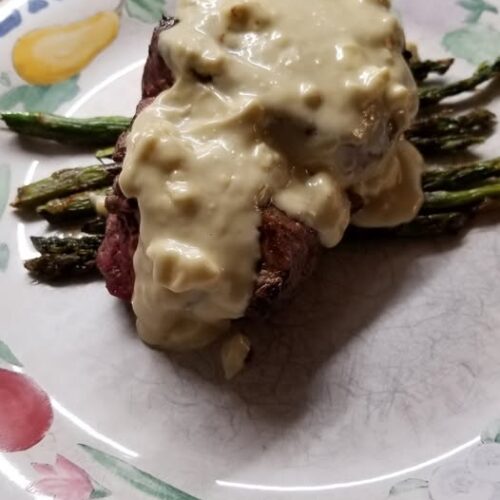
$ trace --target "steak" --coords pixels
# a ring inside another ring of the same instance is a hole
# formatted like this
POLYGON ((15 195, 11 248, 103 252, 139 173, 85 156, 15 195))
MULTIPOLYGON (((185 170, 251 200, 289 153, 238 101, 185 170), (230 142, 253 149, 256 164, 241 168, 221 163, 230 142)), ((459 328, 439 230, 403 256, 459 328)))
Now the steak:
MULTIPOLYGON (((261 256, 257 269, 254 291, 247 312, 248 316, 267 315, 276 306, 293 295, 303 280, 311 274, 321 248, 318 233, 300 222, 292 219, 272 205, 263 209, 260 229, 260 244, 261 256)), ((110 214, 107 220, 106 234, 98 253, 97 264, 105 279, 108 291, 114 296, 127 301, 131 301, 134 285, 133 256, 137 246, 139 235, 139 212, 135 200, 126 199, 115 181, 114 194, 106 199, 106 206, 110 214)), ((174 82, 172 74, 160 54, 157 46, 160 33, 175 25, 177 21, 173 18, 164 18, 154 31, 149 49, 149 54, 144 70, 142 82, 142 99, 137 108, 137 114, 145 107, 161 92, 169 88, 174 82)), ((114 161, 123 161, 126 150, 126 132, 118 139, 115 150, 114 161)))
POLYGON ((247 312, 249 316, 264 316, 270 313, 274 307, 292 296, 304 279, 308 277, 314 269, 321 246, 317 232, 300 222, 292 219, 272 205, 262 210, 262 216, 260 228, 260 247, 261 259, 258 265, 258 270, 252 298, 247 312))
POLYGON ((98 268, 105 279, 106 285, 110 294, 125 301, 131 301, 133 292, 135 277, 133 263, 133 257, 139 240, 139 227, 138 208, 135 200, 125 198, 119 187, 117 178, 114 184, 114 194, 107 197, 105 203, 108 214, 104 239, 98 251, 96 262, 98 268))
POLYGON ((167 66, 158 49, 159 36, 164 31, 169 29, 179 22, 174 17, 164 17, 154 31, 151 40, 148 51, 148 57, 145 64, 142 81, 142 98, 154 98, 164 90, 172 86, 174 82, 173 74, 167 66))

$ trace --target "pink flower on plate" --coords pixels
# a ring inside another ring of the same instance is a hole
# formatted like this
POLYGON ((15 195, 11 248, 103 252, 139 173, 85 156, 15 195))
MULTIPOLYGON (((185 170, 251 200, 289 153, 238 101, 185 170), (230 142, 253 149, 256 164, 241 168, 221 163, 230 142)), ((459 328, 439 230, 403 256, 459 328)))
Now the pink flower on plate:
POLYGON ((43 477, 34 482, 28 487, 27 492, 35 494, 42 494, 50 496, 58 500, 88 500, 91 498, 103 498, 110 495, 109 491, 95 484, 87 473, 82 469, 61 455, 57 455, 56 461, 55 465, 35 463, 31 466, 43 477))

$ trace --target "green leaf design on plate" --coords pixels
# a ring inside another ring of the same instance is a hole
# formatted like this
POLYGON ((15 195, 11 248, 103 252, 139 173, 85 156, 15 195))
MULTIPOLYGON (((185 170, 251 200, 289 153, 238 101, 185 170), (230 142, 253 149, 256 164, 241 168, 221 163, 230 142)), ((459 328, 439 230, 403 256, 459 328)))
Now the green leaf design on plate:
POLYGON ((392 487, 390 491, 389 496, 396 496, 408 493, 417 490, 421 490, 428 489, 429 485, 428 481, 426 481, 419 479, 408 479, 403 481, 392 487))
POLYGON ((23 85, 10 89, 0 97, 0 110, 10 110, 19 107, 27 111, 36 111, 53 112, 57 110, 62 104, 71 100, 78 94, 79 90, 78 82, 79 74, 77 76, 57 84, 46 86, 41 86, 23 85))
POLYGON ((15 356, 10 349, 5 343, 0 340, 0 359, 10 364, 16 366, 21 367, 23 366, 20 362, 15 356))
POLYGON ((93 459, 112 473, 123 479, 135 488, 143 493, 162 500, 198 500, 197 498, 190 495, 123 461, 111 455, 84 444, 79 444, 80 447, 90 455, 93 459))
POLYGON ((4 164, 0 164, 0 218, 4 211, 7 204, 9 194, 10 184, 10 169, 9 165, 4 164))
POLYGON ((457 4, 465 9, 470 11, 470 15, 466 18, 466 22, 471 23, 475 23, 479 21, 484 12, 498 13, 498 9, 490 3, 484 0, 460 0, 457 4))
POLYGON ((443 39, 443 46, 450 52, 457 57, 463 58, 473 64, 477 65, 485 61, 492 61, 500 56, 500 31, 491 26, 479 25, 470 25, 452 32, 446 34, 443 39))
POLYGON ((11 85, 11 81, 9 76, 7 72, 3 71, 5 72, 0 72, 0 85, 7 87, 10 87, 11 85))
POLYGON ((10 252, 8 247, 6 243, 0 243, 0 271, 3 272, 7 269, 10 256, 10 252))
POLYGON ((482 443, 496 443, 500 444, 500 418, 491 422, 485 430, 481 433, 481 439, 482 443))
POLYGON ((165 3, 164 0, 127 0, 126 5, 126 10, 129 16, 140 20, 147 23, 153 23, 160 20, 164 12, 165 3))
POLYGON ((94 499, 107 498, 105 497, 111 496, 112 492, 95 481, 92 481, 93 485, 93 490, 89 498, 93 500, 94 499))

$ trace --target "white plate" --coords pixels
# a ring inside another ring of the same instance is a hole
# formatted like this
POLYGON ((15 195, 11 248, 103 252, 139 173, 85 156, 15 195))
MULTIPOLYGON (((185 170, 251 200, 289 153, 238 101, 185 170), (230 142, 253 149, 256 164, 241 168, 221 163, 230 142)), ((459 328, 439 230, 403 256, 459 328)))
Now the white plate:
MULTIPOLYGON (((253 334, 260 337, 253 366, 233 383, 222 382, 217 357, 204 353, 169 358, 140 344, 123 306, 108 295, 101 283, 83 283, 62 288, 32 283, 21 264, 34 253, 28 238, 47 229, 43 224, 20 220, 7 206, 0 224, 0 409, 0 450, 23 449, 0 454, 0 499, 56 498, 60 500, 85 500, 107 496, 119 499, 191 499, 169 488, 168 483, 198 498, 227 500, 284 499, 378 500, 387 498, 449 500, 492 500, 500 497, 500 431, 500 331, 500 237, 495 225, 480 225, 460 238, 431 241, 388 241, 345 244, 325 256, 318 271, 293 306, 267 324, 255 325, 253 334), (7 394, 14 399, 6 409, 7 394)), ((138 99, 142 61, 162 0, 126 0, 117 38, 88 65, 81 63, 78 76, 59 84, 33 88, 22 82, 10 60, 15 41, 32 29, 87 19, 98 11, 109 11, 97 33, 88 20, 88 41, 112 34, 114 0, 0 0, 0 107, 42 108, 75 115, 131 114, 138 99)), ((459 58, 452 77, 472 72, 472 64, 499 53, 500 19, 494 10, 499 1, 401 0, 394 5, 402 14, 410 40, 416 40, 425 56, 446 56, 446 47, 459 58)), ((0 131, 0 211, 18 185, 62 167, 92 163, 92 155, 18 139, 7 131, 0 131)), ((498 150, 498 136, 478 151, 491 158, 498 150)), ((63 48, 67 39, 74 28, 57 31, 63 48)), ((489 107, 500 112, 498 101, 489 107)))

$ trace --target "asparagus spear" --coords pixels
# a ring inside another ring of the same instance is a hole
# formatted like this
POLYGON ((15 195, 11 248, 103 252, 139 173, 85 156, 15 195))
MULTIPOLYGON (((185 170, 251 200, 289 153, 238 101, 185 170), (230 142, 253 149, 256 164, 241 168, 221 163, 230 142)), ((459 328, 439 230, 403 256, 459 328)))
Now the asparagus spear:
POLYGON ((422 184, 423 188, 425 192, 448 190, 462 190, 473 185, 491 178, 500 177, 500 158, 496 158, 488 161, 480 161, 463 166, 450 169, 435 167, 437 168, 429 168, 423 173, 422 184))
POLYGON ((434 137, 414 137, 409 141, 423 154, 437 154, 454 152, 466 150, 469 147, 483 143, 488 139, 488 136, 470 136, 450 135, 452 136, 434 137))
POLYGON ((418 216, 412 221, 393 229, 392 234, 402 237, 413 237, 434 236, 450 234, 455 234, 465 227, 471 218, 471 214, 467 213, 453 212, 439 214, 423 215, 418 216))
POLYGON ((95 215, 97 214, 96 203, 99 197, 103 197, 112 193, 113 189, 109 187, 102 189, 78 193, 62 198, 56 198, 47 202, 46 204, 39 206, 36 210, 39 215, 46 219, 49 223, 54 224, 69 222, 82 218, 95 215))
POLYGON ((450 58, 449 59, 435 60, 414 61, 410 61, 410 68, 416 81, 421 82, 428 78, 431 73, 442 75, 446 74, 447 72, 454 63, 454 59, 450 58))
POLYGON ((94 189, 111 185, 115 177, 120 171, 121 167, 117 164, 103 165, 100 164, 87 167, 67 169, 56 172, 49 177, 28 185, 18 188, 17 196, 11 205, 16 208, 30 208, 38 206, 50 200, 58 197, 62 197, 85 190, 94 189))
POLYGON ((493 130, 496 120, 495 115, 489 111, 484 109, 478 109, 463 115, 457 116, 448 116, 440 114, 434 115, 417 121, 407 133, 406 136, 422 153, 432 153, 453 152, 466 149, 471 146, 486 141, 493 130))
POLYGON ((496 124, 496 118, 495 114, 485 109, 478 109, 459 116, 448 116, 440 114, 430 116, 416 121, 407 133, 407 138, 411 140, 415 138, 431 138, 453 136, 474 135, 472 134, 483 135, 491 132, 496 124))
POLYGON ((102 241, 102 237, 93 235, 76 238, 72 237, 59 237, 55 236, 47 237, 31 237, 31 240, 36 250, 43 255, 72 254, 86 257, 90 257, 94 256, 102 241))
POLYGON ((420 88, 419 92, 420 102, 422 106, 434 105, 446 98, 460 94, 464 92, 475 90, 481 84, 497 76, 500 71, 500 58, 498 58, 493 64, 485 63, 481 64, 473 75, 469 78, 447 85, 420 88))
POLYGON ((369 236, 379 237, 392 236, 408 238, 430 237, 444 235, 456 234, 465 227, 472 217, 472 213, 450 212, 446 213, 424 215, 420 215, 410 222, 393 228, 377 228, 371 229, 361 228, 350 228, 349 234, 362 237, 369 236))
POLYGON ((23 263, 25 267, 37 280, 48 282, 67 280, 92 273, 96 271, 95 257, 84 257, 74 254, 47 254, 40 257, 28 260, 23 263))
POLYGON ((88 221, 82 225, 81 230, 84 233, 96 235, 104 235, 106 227, 106 219, 103 217, 97 217, 88 221))
POLYGON ((24 263, 26 269, 35 277, 40 280, 49 282, 65 279, 69 279, 91 273, 96 270, 96 265, 95 261, 98 249, 103 237, 98 236, 87 236, 81 238, 33 237, 32 241, 36 249, 42 254, 40 257, 29 260, 24 263))
POLYGON ((500 182, 497 183, 489 184, 475 188, 467 189, 459 191, 440 191, 424 192, 425 200, 422 209, 422 213, 433 213, 459 210, 464 209, 477 207, 484 203, 490 199, 500 199, 500 182))
POLYGON ((11 130, 23 135, 56 141, 64 144, 90 146, 108 146, 116 141, 119 135, 129 127, 131 119, 127 117, 117 116, 112 116, 88 118, 69 118, 51 114, 36 112, 29 113, 5 111, 0 113, 0 117, 11 130))

